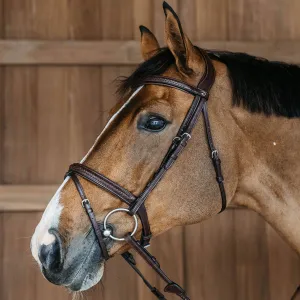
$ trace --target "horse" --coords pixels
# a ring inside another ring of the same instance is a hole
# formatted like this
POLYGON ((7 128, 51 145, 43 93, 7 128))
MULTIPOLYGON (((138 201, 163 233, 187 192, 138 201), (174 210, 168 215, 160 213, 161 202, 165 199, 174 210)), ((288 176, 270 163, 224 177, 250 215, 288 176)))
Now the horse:
MULTIPOLYGON (((300 255, 300 166, 297 159, 300 142, 300 91, 297 80, 300 76, 300 68, 295 65, 270 61, 242 53, 207 50, 194 46, 185 33, 177 15, 168 4, 164 1, 166 47, 161 48, 155 36, 148 28, 141 26, 141 51, 144 61, 128 78, 123 79, 118 90, 119 102, 111 111, 109 121, 80 164, 71 165, 62 184, 49 203, 33 235, 31 242, 31 251, 43 274, 50 282, 67 287, 74 291, 84 291, 98 283, 103 276, 105 261, 109 258, 121 254, 132 267, 136 268, 132 257, 127 252, 133 247, 167 283, 165 291, 175 293, 183 299, 189 299, 184 290, 168 278, 154 258, 146 249, 150 239, 174 227, 201 222, 216 215, 230 205, 246 207, 260 214, 286 241, 300 255)), ((165 299, 161 292, 150 285, 150 290, 160 299, 165 299)))

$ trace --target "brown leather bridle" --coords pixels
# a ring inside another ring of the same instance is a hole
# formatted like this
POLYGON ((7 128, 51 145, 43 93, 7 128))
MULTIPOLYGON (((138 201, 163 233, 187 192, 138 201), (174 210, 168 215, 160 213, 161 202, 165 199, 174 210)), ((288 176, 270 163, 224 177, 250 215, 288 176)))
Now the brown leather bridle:
MULTIPOLYGON (((166 77, 160 76, 150 76, 144 79, 140 86, 147 85, 156 85, 165 86, 178 89, 194 96, 194 99, 171 145, 160 166, 139 196, 136 196, 115 182, 101 174, 82 164, 76 163, 70 166, 66 176, 71 176, 82 200, 82 205, 86 211, 91 223, 103 255, 104 259, 108 260, 109 256, 106 244, 110 239, 119 240, 125 240, 157 273, 167 284, 163 291, 176 294, 183 299, 189 299, 183 289, 177 284, 169 279, 166 274, 162 271, 158 262, 145 248, 150 245, 151 233, 147 212, 144 205, 147 198, 153 189, 154 189, 182 152, 191 137, 191 133, 201 113, 203 113, 207 139, 210 151, 212 161, 216 174, 216 179, 220 189, 222 204, 221 213, 226 207, 226 196, 221 168, 221 162, 213 142, 207 108, 207 101, 209 96, 209 92, 215 80, 215 70, 210 59, 204 51, 200 51, 205 61, 205 71, 197 87, 185 83, 181 81, 166 77), (110 212, 105 218, 103 222, 103 230, 98 224, 91 205, 77 176, 77 175, 87 180, 102 189, 110 193, 128 205, 128 209, 116 209, 110 212), (112 236, 112 229, 108 227, 107 222, 109 216, 119 211, 125 211, 135 218, 135 229, 132 234, 127 234, 123 239, 112 236), (133 235, 137 227, 136 213, 140 219, 142 226, 142 232, 140 241, 137 241, 133 235)), ((125 259, 144 281, 147 286, 158 299, 165 299, 164 295, 149 283, 137 268, 134 258, 128 251, 122 254, 125 259)))

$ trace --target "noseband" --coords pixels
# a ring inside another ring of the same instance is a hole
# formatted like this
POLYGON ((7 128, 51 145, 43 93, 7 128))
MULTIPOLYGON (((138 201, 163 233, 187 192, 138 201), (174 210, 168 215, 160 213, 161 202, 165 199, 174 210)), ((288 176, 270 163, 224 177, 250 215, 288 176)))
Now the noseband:
MULTIPOLYGON (((140 86, 145 85, 155 85, 171 87, 193 95, 194 99, 179 129, 160 166, 139 196, 136 196, 112 180, 82 164, 76 163, 70 166, 66 176, 71 176, 82 200, 82 206, 86 211, 96 236, 103 255, 104 259, 108 260, 109 256, 106 244, 110 239, 121 241, 125 240, 157 273, 167 284, 164 290, 166 292, 173 293, 184 299, 189 299, 183 289, 177 284, 169 279, 166 274, 162 271, 158 262, 145 248, 150 245, 151 232, 146 209, 145 208, 145 202, 150 193, 162 179, 165 174, 171 167, 182 152, 186 146, 191 137, 191 133, 202 111, 203 114, 206 134, 212 161, 216 174, 216 179, 220 189, 222 203, 221 212, 226 208, 226 196, 221 168, 221 162, 213 142, 207 108, 207 101, 209 96, 209 92, 215 80, 215 71, 212 62, 205 52, 201 52, 205 62, 205 71, 197 87, 185 83, 171 78, 160 76, 150 76, 144 79, 140 86), (100 188, 110 193, 128 205, 128 209, 122 208, 116 209, 112 211, 105 217, 102 230, 97 222, 90 203, 78 178, 78 176, 82 177, 100 188), (112 235, 112 231, 108 224, 108 220, 111 214, 123 211, 134 217, 135 226, 133 232, 128 234, 123 238, 118 238, 112 235), (139 241, 135 239, 134 235, 138 226, 137 214, 142 224, 142 233, 139 241)), ((139 275, 150 290, 159 299, 165 299, 164 295, 149 283, 144 277, 136 266, 134 257, 128 252, 121 254, 129 264, 139 275)))

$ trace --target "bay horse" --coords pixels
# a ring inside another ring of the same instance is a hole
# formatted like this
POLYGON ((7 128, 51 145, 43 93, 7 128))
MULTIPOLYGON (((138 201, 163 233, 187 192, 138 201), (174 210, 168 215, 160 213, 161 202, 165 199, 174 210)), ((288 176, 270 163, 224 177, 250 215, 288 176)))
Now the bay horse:
MULTIPOLYGON (((176 226, 198 223, 215 215, 230 205, 247 207, 260 214, 290 245, 296 252, 300 253, 300 165, 297 159, 300 143, 300 92, 298 81, 300 70, 299 66, 276 62, 272 62, 245 54, 205 50, 194 46, 185 33, 178 17, 172 8, 164 2, 166 47, 161 49, 152 31, 141 25, 141 50, 144 61, 131 76, 123 80, 119 89, 120 101, 112 110, 108 123, 80 164, 71 165, 64 181, 48 205, 31 239, 31 251, 45 277, 53 283, 67 287, 74 291, 87 290, 101 280, 104 270, 104 263, 110 257, 120 254, 136 269, 133 259, 126 250, 133 247, 167 283, 165 291, 175 293, 183 299, 189 299, 183 289, 169 279, 146 249, 151 236, 156 236, 176 226)), ((166 298, 146 281, 151 291, 160 299, 166 298)))

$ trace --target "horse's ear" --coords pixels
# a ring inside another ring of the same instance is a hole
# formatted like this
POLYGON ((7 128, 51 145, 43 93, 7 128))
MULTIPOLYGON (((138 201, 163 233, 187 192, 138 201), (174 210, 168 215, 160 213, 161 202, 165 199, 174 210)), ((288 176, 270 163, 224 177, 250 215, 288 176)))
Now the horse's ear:
POLYGON ((145 60, 147 60, 157 53, 156 52, 160 47, 158 42, 156 38, 152 32, 146 27, 145 26, 141 26, 139 27, 141 34, 141 52, 144 59, 145 60))
POLYGON ((201 60, 195 48, 189 39, 184 33, 179 19, 177 15, 170 5, 163 1, 163 7, 166 18, 165 23, 165 28, 166 42, 175 59, 178 70, 185 75, 190 75, 196 71, 196 67, 199 66, 199 60, 201 60))

